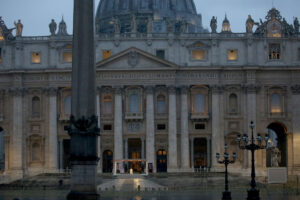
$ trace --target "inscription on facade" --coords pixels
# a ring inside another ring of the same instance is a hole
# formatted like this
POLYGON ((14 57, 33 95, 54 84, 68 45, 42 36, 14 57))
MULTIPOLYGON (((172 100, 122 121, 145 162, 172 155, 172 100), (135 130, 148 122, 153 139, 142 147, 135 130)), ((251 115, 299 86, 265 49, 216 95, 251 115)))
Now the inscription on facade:
POLYGON ((135 132, 133 133, 139 132, 141 128, 141 124, 137 122, 130 122, 132 123, 128 123, 127 127, 127 131, 130 132, 135 132))

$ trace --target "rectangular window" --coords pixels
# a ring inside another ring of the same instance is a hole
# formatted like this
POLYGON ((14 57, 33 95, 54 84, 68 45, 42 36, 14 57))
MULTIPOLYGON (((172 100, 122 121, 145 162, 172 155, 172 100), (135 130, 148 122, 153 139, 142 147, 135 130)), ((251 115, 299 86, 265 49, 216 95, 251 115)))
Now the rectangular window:
POLYGON ((205 128, 205 124, 195 124, 195 129, 198 130, 204 130, 205 128))
POLYGON ((165 59, 165 50, 156 50, 156 56, 161 59, 165 59))
POLYGON ((205 60, 206 56, 206 54, 205 50, 193 50, 192 53, 192 59, 195 60, 205 60))
POLYGON ((157 124, 157 130, 166 130, 166 125, 164 124, 157 124))
POLYGON ((2 62, 2 48, 0 48, 0 65, 2 62))
POLYGON ((41 54, 37 52, 33 52, 35 53, 32 53, 32 63, 37 63, 35 64, 41 63, 41 54))
POLYGON ((281 51, 280 44, 270 44, 269 47, 269 60, 280 60, 281 58, 281 51))
POLYGON ((103 50, 102 53, 102 59, 104 60, 111 57, 111 50, 103 50))
POLYGON ((1 26, 0 29, 0 41, 4 41, 4 36, 1 26))
POLYGON ((103 126, 103 130, 106 131, 111 131, 112 129, 112 125, 111 124, 107 124, 103 126))
POLYGON ((228 60, 231 61, 236 61, 238 58, 238 50, 231 50, 233 49, 229 50, 228 51, 227 55, 228 53, 228 60))
POLYGON ((63 52, 63 62, 67 63, 71 63, 72 61, 72 52, 63 52))

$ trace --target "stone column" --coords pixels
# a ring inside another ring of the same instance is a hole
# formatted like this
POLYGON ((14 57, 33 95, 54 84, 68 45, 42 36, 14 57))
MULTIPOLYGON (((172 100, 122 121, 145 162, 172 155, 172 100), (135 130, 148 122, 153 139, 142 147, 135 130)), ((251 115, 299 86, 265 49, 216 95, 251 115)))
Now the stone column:
POLYGON ((153 88, 151 87, 147 87, 146 90, 146 158, 148 163, 152 163, 154 172, 156 171, 155 158, 155 133, 154 114, 154 103, 153 88))
MULTIPOLYGON (((96 98, 96 112, 98 120, 98 127, 101 127, 101 116, 100 97, 100 93, 101 91, 98 87, 96 98)), ((97 137, 97 154, 100 159, 99 160, 97 168, 98 173, 101 173, 102 171, 102 166, 101 149, 101 138, 99 137, 97 137)))
POLYGON ((181 90, 181 168, 184 169, 188 169, 189 167, 189 142, 188 123, 188 99, 187 92, 188 88, 186 87, 182 87, 181 90))
POLYGON ((57 89, 55 88, 49 88, 48 92, 49 98, 49 157, 48 155, 49 161, 49 169, 52 170, 57 171, 58 169, 58 147, 57 128, 57 89))
MULTIPOLYGON (((299 105, 300 99, 300 85, 294 85, 291 87, 292 95, 292 106, 291 104, 292 112, 292 117, 293 137, 293 156, 291 156, 293 160, 293 162, 292 164, 294 168, 299 169, 300 169, 300 145, 299 147, 300 141, 300 122, 299 124, 300 109, 299 105)), ((290 156, 287 157, 290 158, 290 156)))
POLYGON ((24 141, 23 134, 24 136, 23 129, 23 98, 24 90, 20 88, 14 88, 10 90, 10 91, 12 95, 12 127, 11 144, 10 149, 11 155, 12 155, 10 160, 11 162, 11 170, 14 170, 14 176, 18 177, 20 176, 21 178, 23 171, 22 173, 23 165, 23 139, 24 141))
POLYGON ((119 87, 115 89, 115 100, 114 119, 114 159, 117 160, 123 159, 123 135, 122 131, 123 127, 123 121, 122 102, 122 89, 119 87))
POLYGON ((62 173, 63 170, 63 166, 64 168, 63 164, 64 158, 63 157, 64 153, 63 144, 63 139, 62 139, 60 140, 59 141, 59 168, 62 173))
POLYGON ((190 141, 190 163, 192 170, 194 167, 194 138, 191 138, 190 141))
POLYGON ((221 150, 221 146, 224 146, 224 144, 222 144, 222 139, 224 142, 224 134, 223 136, 224 130, 220 127, 222 126, 221 121, 222 123, 221 114, 220 104, 221 104, 220 98, 222 90, 223 89, 219 86, 213 86, 212 91, 212 138, 212 167, 214 168, 218 166, 217 160, 213 158, 215 157, 216 153, 218 153, 222 154, 223 150, 223 147, 221 150))
POLYGON ((176 106, 177 108, 176 99, 176 88, 174 87, 170 87, 169 90, 169 120, 168 127, 169 131, 168 138, 168 162, 169 160, 168 168, 168 172, 178 171, 177 170, 178 166, 177 155, 177 117, 176 106))

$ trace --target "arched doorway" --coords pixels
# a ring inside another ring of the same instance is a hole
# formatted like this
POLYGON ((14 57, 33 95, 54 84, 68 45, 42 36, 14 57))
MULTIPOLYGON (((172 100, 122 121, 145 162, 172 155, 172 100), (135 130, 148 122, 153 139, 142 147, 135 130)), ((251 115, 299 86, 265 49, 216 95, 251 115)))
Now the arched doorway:
POLYGON ((109 150, 107 150, 103 152, 103 173, 112 173, 113 167, 113 152, 109 150))
POLYGON ((4 133, 4 129, 3 131, 2 127, 0 127, 0 172, 5 170, 5 148, 4 133))
POLYGON ((167 172, 167 152, 163 149, 161 149, 157 151, 157 172, 167 172))
POLYGON ((194 141, 194 168, 208 167, 207 166, 207 140, 204 138, 195 138, 194 141))
POLYGON ((266 166, 269 167, 287 167, 287 142, 286 127, 284 124, 277 122, 273 123, 271 123, 267 128, 269 136, 267 153, 266 160, 266 166))

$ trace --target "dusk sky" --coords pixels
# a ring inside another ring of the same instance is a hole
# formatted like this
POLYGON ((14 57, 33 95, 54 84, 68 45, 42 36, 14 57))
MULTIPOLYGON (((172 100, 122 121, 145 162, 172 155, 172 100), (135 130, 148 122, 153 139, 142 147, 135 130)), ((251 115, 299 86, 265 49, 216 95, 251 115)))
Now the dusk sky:
MULTIPOLYGON (((267 13, 272 7, 272 1, 274 1, 273 5, 279 10, 289 23, 293 23, 293 17, 297 17, 300 18, 300 0, 194 0, 198 13, 201 13, 203 17, 203 26, 210 29, 209 26, 210 20, 212 16, 218 16, 218 29, 219 31, 226 12, 231 24, 232 32, 245 32, 245 24, 248 14, 251 14, 253 19, 258 22, 260 18, 264 19, 267 13)), ((73 0, 0 0, 0 15, 10 29, 15 26, 12 23, 20 18, 24 26, 23 35, 24 36, 50 35, 48 26, 51 20, 54 18, 58 25, 63 15, 68 27, 68 34, 72 33, 73 4, 73 0)), ((95 0, 96 10, 100 0, 95 0)))

